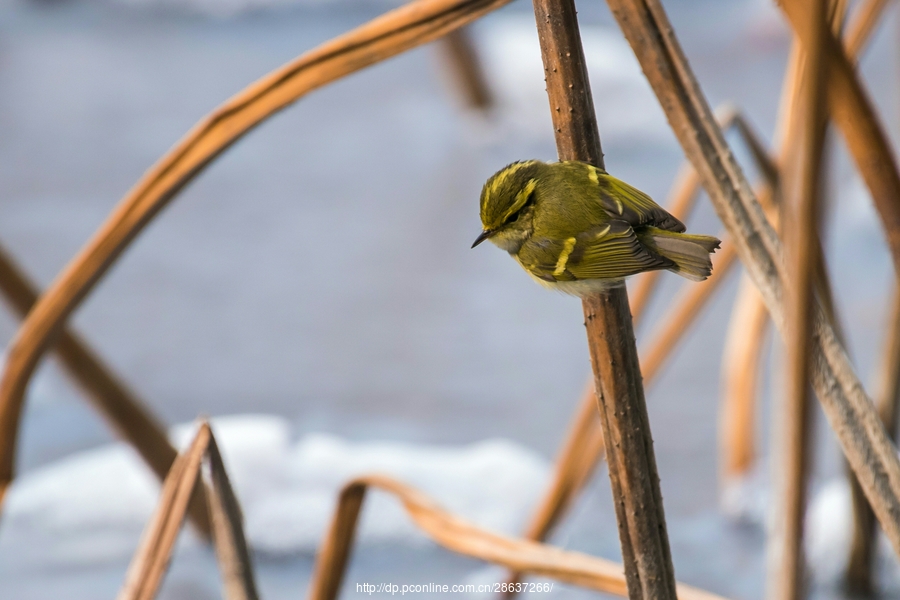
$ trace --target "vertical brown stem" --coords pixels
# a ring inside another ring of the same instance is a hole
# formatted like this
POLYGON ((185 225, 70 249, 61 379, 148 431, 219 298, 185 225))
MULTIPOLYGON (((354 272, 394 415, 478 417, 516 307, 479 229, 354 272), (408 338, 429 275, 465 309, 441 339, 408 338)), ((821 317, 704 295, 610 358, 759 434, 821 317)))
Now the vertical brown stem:
POLYGON ((242 511, 232 487, 214 436, 210 434, 206 455, 209 467, 210 483, 207 493, 213 540, 223 584, 223 595, 226 600, 258 600, 259 596, 256 585, 249 547, 244 532, 242 511))
MULTIPOLYGON (((853 532, 844 583, 850 592, 861 595, 869 595, 873 592, 872 571, 875 547, 876 520, 871 507, 855 475, 848 467, 848 477, 851 491, 853 518, 853 532)), ((895 287, 894 308, 887 332, 888 346, 886 350, 882 373, 884 378, 876 400, 881 418, 890 436, 895 440, 894 416, 889 412, 895 407, 896 389, 892 392, 891 377, 897 375, 900 357, 897 345, 900 339, 896 332, 900 315, 897 311, 898 294, 895 287)), ((855 61, 859 57, 879 22, 887 4, 887 0, 869 0, 856 11, 843 40, 848 57, 855 61)))
POLYGON ((787 248, 788 268, 787 307, 787 358, 786 395, 781 416, 783 448, 781 475, 782 505, 778 515, 777 537, 773 546, 779 565, 770 575, 770 597, 776 600, 796 600, 802 597, 803 568, 802 529, 806 499, 807 465, 809 460, 808 435, 810 401, 809 396, 809 358, 812 335, 812 304, 814 300, 813 283, 817 242, 818 198, 820 191, 820 164, 823 150, 825 129, 822 125, 824 115, 823 96, 825 77, 823 54, 824 42, 828 33, 825 0, 816 0, 806 15, 803 42, 806 64, 802 96, 801 151, 798 176, 799 196, 797 203, 789 203, 784 230, 787 248))
MULTIPOLYGON (((675 33, 659 0, 606 0, 630 44, 674 131, 686 154, 696 168, 718 214, 738 249, 739 255, 762 296, 774 323, 781 333, 785 334, 784 293, 785 272, 781 242, 765 215, 713 118, 709 106, 685 57, 675 33)), ((832 326, 817 304, 814 310, 814 337, 812 345, 812 382, 830 425, 839 440, 842 450, 859 479, 880 523, 896 551, 900 553, 900 461, 870 398, 866 394, 832 326)))
MULTIPOLYGON (((676 600, 674 573, 666 529, 663 508, 627 294, 623 286, 606 292, 585 298, 583 304, 589 345, 621 541, 624 567, 629 595, 633 599, 676 600)), ((570 0, 533 0, 559 157, 563 160, 582 160, 602 168, 604 164, 574 5, 570 0)))
MULTIPOLYGON (((847 568, 846 579, 847 589, 853 593, 867 595, 873 592, 872 568, 875 551, 875 543, 876 523, 874 514, 856 478, 851 475, 850 480, 854 511, 854 530, 847 568)), ((892 298, 892 304, 886 331, 886 346, 884 350, 880 372, 880 380, 876 398, 878 413, 892 439, 896 440, 897 432, 898 400, 900 402, 900 289, 895 282, 892 298)))
POLYGON ((324 542, 318 553, 308 600, 335 600, 339 592, 356 531, 356 526, 365 496, 367 484, 362 481, 353 481, 342 490, 337 504, 337 509, 324 542))
POLYGON ((475 47, 467 29, 461 28, 450 32, 438 42, 444 55, 448 70, 462 98, 469 107, 480 110, 487 110, 492 106, 493 99, 475 47))
POLYGON ((125 582, 117 597, 118 600, 151 600, 155 597, 169 564, 176 540, 187 511, 193 490, 201 486, 200 471, 201 463, 211 436, 208 424, 203 422, 187 451, 177 457, 164 483, 159 503, 143 534, 139 547, 128 569, 125 582))

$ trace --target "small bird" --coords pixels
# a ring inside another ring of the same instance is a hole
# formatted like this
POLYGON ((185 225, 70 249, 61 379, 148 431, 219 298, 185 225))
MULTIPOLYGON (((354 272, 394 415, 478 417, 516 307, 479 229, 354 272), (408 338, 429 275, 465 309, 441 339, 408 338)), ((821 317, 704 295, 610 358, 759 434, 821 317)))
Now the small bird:
POLYGON ((720 246, 720 240, 711 236, 686 234, 684 225, 642 192, 592 165, 576 161, 546 162, 530 160, 510 164, 493 175, 484 185, 480 199, 480 213, 483 229, 471 248, 487 239, 508 252, 537 281, 546 287, 577 296, 589 295, 621 284, 625 277, 646 271, 667 269, 694 281, 706 280, 712 269, 710 254, 720 246))

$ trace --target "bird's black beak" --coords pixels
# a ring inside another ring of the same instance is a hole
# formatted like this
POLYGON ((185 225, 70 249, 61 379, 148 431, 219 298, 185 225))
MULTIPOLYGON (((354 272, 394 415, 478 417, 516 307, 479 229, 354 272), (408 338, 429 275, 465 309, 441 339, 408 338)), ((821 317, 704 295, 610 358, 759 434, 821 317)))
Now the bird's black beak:
POLYGON ((470 248, 474 248, 490 237, 494 233, 489 230, 483 230, 476 239, 470 248))

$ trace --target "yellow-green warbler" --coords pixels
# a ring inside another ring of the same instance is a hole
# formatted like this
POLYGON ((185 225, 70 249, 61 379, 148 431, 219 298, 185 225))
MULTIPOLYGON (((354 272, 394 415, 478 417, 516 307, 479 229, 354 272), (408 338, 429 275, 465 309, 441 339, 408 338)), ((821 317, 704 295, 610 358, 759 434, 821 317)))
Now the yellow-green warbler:
POLYGON ((721 242, 712 236, 686 234, 684 225, 645 194, 592 165, 574 161, 550 163, 532 160, 512 163, 494 175, 485 183, 480 200, 480 213, 483 229, 472 247, 487 239, 511 254, 529 274, 544 286, 581 297, 621 283, 625 277, 645 271, 667 269, 695 281, 702 281, 712 273, 711 254, 721 242))

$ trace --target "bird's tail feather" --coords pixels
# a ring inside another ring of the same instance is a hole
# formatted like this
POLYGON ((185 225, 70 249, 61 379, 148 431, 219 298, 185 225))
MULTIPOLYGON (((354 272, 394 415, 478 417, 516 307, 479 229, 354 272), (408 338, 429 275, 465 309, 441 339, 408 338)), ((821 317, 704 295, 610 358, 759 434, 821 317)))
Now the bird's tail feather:
POLYGON ((638 233, 639 240, 660 255, 672 261, 675 266, 668 269, 694 281, 703 281, 711 275, 712 267, 710 254, 719 248, 721 242, 717 238, 710 236, 679 233, 652 227, 647 227, 638 233))

